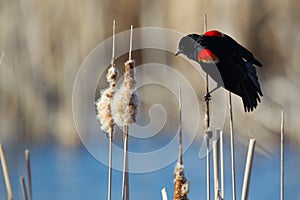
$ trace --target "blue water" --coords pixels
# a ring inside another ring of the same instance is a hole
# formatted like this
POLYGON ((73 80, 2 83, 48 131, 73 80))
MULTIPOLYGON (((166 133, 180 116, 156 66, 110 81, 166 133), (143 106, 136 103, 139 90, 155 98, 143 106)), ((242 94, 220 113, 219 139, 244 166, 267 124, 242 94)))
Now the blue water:
MULTIPOLYGON (((47 200, 59 199, 63 200, 102 199, 106 199, 107 191, 107 167, 98 161, 82 146, 76 149, 64 148, 58 145, 49 144, 47 145, 38 145, 30 146, 33 184, 33 198, 47 200)), ((255 154, 250 185, 250 192, 249 199, 279 199, 279 169, 280 165, 279 158, 279 150, 268 156, 264 156, 257 153, 255 154)), ((173 198, 173 171, 175 163, 173 163, 168 166, 160 170, 154 172, 142 174, 130 174, 130 191, 131 199, 161 199, 161 190, 164 186, 167 191, 169 200, 173 198)), ((189 197, 191 199, 206 199, 206 164, 205 159, 200 160, 197 156, 199 151, 199 143, 194 143, 184 154, 185 173, 186 177, 191 183, 189 197)), ((290 200, 295 200, 300 199, 300 176, 299 172, 300 166, 300 151, 291 147, 287 147, 285 166, 285 199, 290 200)), ((25 163, 23 153, 24 147, 11 148, 4 144, 4 149, 6 150, 8 167, 13 188, 14 199, 22 199, 22 195, 19 180, 19 176, 25 176, 25 163)), ((236 160, 236 168, 237 198, 240 200, 246 151, 247 153, 247 147, 237 147, 236 160)), ((228 141, 225 145, 225 199, 232 199, 231 190, 230 157, 228 141)), ((121 189, 122 173, 118 171, 113 171, 113 191, 112 198, 116 200, 121 199, 121 189)), ((0 173, 0 199, 6 199, 6 192, 2 173, 0 173)))

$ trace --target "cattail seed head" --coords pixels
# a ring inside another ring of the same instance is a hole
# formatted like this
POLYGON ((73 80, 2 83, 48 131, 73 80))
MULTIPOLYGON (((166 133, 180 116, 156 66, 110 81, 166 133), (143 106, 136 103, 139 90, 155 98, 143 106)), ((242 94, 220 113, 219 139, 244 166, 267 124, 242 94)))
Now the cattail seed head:
POLYGON ((134 71, 135 61, 133 60, 128 60, 125 64, 125 68, 124 79, 120 88, 116 92, 113 98, 112 103, 112 113, 114 120, 115 121, 117 125, 122 126, 131 124, 135 122, 136 122, 136 118, 138 111, 138 109, 140 102, 138 94, 135 89, 136 82, 134 79, 134 71))
POLYGON ((185 178, 184 173, 184 166, 181 164, 177 163, 177 164, 174 171, 174 177, 175 175, 174 182, 174 200, 188 200, 188 198, 187 196, 189 192, 189 181, 185 178))
POLYGON ((111 66, 108 70, 106 77, 109 84, 109 87, 106 89, 101 91, 101 95, 99 99, 96 102, 96 109, 97 117, 101 125, 101 129, 107 133, 112 134, 114 123, 114 121, 111 112, 111 104, 112 98, 115 92, 116 78, 117 80, 118 70, 113 66, 111 66))
POLYGON ((110 133, 112 129, 112 127, 114 123, 112 116, 110 112, 111 108, 111 98, 113 93, 112 92, 111 88, 107 88, 107 89, 102 91, 100 99, 96 102, 96 109, 97 117, 101 125, 101 129, 107 133, 110 133))
POLYGON ((116 68, 113 66, 109 68, 106 76, 107 81, 111 86, 115 87, 116 82, 117 78, 119 72, 118 72, 117 68, 116 68))

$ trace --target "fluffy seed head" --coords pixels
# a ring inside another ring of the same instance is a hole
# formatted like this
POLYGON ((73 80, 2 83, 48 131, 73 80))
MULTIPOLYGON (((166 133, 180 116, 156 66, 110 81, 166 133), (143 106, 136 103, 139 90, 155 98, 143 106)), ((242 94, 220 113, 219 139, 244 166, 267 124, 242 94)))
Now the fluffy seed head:
POLYGON ((117 68, 116 68, 113 66, 109 68, 106 76, 108 83, 109 83, 111 84, 109 85, 114 84, 113 86, 115 86, 116 80, 119 72, 118 72, 117 68))
POLYGON ((112 112, 113 118, 117 125, 121 126, 128 125, 132 123, 136 122, 136 118, 138 111, 138 109, 140 102, 138 94, 135 89, 136 82, 134 79, 134 67, 135 63, 134 60, 130 60, 125 63, 125 68, 124 79, 121 86, 119 90, 117 90, 113 98, 112 103, 112 112))
POLYGON ((106 77, 109 84, 109 87, 106 89, 101 91, 101 95, 99 99, 96 102, 96 109, 97 117, 101 125, 101 129, 107 133, 112 134, 113 127, 114 125, 114 121, 111 112, 111 104, 112 98, 115 92, 116 78, 117 80, 118 70, 113 66, 111 66, 108 71, 106 77))
POLYGON ((174 175, 175 176, 174 183, 174 200, 188 200, 188 198, 187 196, 189 192, 189 181, 185 178, 184 173, 184 166, 178 163, 177 164, 175 168, 174 175))
POLYGON ((102 91, 101 93, 101 97, 97 100, 96 105, 96 109, 97 117, 101 125, 101 129, 107 133, 111 133, 114 123, 111 112, 111 101, 114 91, 112 88, 107 88, 107 89, 102 91))

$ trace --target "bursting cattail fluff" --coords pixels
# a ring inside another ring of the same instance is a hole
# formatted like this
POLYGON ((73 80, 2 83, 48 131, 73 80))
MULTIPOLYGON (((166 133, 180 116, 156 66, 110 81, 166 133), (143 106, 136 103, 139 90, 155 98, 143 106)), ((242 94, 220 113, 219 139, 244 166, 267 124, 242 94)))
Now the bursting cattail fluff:
POLYGON ((177 164, 175 168, 174 173, 175 178, 174 179, 174 196, 173 200, 188 200, 189 186, 190 183, 189 182, 185 177, 184 172, 184 167, 182 164, 178 163, 177 164))
POLYGON ((136 122, 136 115, 137 117, 139 103, 140 103, 138 94, 135 89, 136 82, 134 79, 134 71, 135 61, 133 60, 128 60, 125 64, 125 68, 124 79, 121 86, 116 92, 113 98, 112 103, 112 112, 113 118, 117 125, 121 126, 128 125, 132 123, 136 122))
POLYGON ((109 87, 101 92, 101 96, 100 97, 96 102, 96 109, 97 117, 101 125, 101 129, 107 133, 112 133, 114 122, 111 112, 111 106, 112 98, 114 95, 115 91, 116 81, 118 73, 118 70, 113 66, 111 67, 110 67, 106 76, 106 78, 109 84, 109 87))

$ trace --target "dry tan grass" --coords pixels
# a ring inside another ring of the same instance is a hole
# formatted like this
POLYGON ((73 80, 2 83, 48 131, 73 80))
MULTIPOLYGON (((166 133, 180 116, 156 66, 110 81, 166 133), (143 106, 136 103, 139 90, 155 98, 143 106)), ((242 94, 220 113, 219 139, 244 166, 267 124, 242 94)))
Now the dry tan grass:
MULTIPOLYGON (((3 0, 0 4, 0 53, 5 52, 4 62, 0 65, 0 127, 1 139, 10 138, 18 139, 23 138, 29 138, 40 141, 48 139, 49 135, 66 145, 76 144, 77 138, 72 117, 71 98, 73 83, 76 72, 87 53, 100 42, 111 35, 111 22, 114 18, 119 23, 118 32, 127 30, 131 23, 137 27, 146 26, 161 26, 184 32, 202 32, 203 23, 202 16, 205 11, 209 17, 208 29, 217 28, 229 34, 252 50, 263 63, 264 67, 259 72, 264 94, 263 102, 254 114, 244 115, 239 98, 233 97, 236 115, 240 116, 235 130, 247 138, 254 137, 259 141, 271 141, 265 145, 268 150, 272 150, 272 145, 278 140, 278 136, 271 135, 276 131, 280 119, 274 118, 280 111, 280 106, 284 108, 289 122, 286 132, 287 138, 291 137, 293 141, 300 141, 299 128, 292 125, 297 123, 300 107, 298 101, 300 97, 299 84, 300 69, 298 66, 300 59, 298 55, 300 38, 297 34, 300 30, 298 20, 300 15, 297 9, 300 3, 296 0, 290 0, 283 2, 275 2, 270 0, 262 2, 257 0, 216 2, 199 1, 195 0, 187 2, 177 0, 157 1, 153 2, 133 0, 129 2, 121 1, 96 0, 86 1, 70 0, 60 1, 56 0, 43 2, 37 0, 25 1, 15 1, 3 0), (249 132, 242 131, 244 123, 249 127, 249 132)), ((195 87, 199 87, 199 80, 191 75, 191 82, 195 87)), ((223 131, 228 134, 228 126, 223 131)), ((176 113, 171 113, 167 116, 175 116, 176 113)), ((144 105, 152 102, 147 100, 144 105)), ((198 88, 197 91, 204 91, 198 88)))

